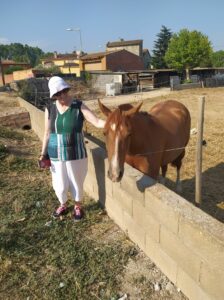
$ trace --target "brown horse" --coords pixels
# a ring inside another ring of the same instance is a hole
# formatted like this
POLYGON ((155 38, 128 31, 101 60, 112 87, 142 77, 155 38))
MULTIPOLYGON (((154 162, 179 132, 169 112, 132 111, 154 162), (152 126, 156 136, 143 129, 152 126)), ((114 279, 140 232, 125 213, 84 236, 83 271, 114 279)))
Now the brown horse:
POLYGON ((106 139, 106 144, 108 155, 109 165, 108 176, 113 181, 120 181, 123 175, 124 169, 124 162, 126 162, 135 168, 157 180, 161 166, 163 179, 165 176, 169 162, 177 168, 177 189, 181 190, 180 181, 180 169, 182 164, 182 160, 185 154, 185 147, 189 141, 190 133, 190 125, 191 121, 189 112, 184 105, 176 101, 170 100, 154 105, 149 112, 139 112, 142 103, 134 107, 129 104, 120 105, 116 110, 112 111, 98 100, 101 111, 107 116, 104 132, 106 139))

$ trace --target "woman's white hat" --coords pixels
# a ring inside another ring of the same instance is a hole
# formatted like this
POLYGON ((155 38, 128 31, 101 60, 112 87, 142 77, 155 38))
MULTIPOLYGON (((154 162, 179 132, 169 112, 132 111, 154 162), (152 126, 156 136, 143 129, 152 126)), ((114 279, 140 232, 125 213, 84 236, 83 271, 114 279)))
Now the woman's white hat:
POLYGON ((52 96, 59 92, 65 89, 70 88, 69 84, 66 83, 61 77, 57 76, 52 76, 54 77, 51 77, 48 83, 48 85, 50 92, 50 98, 54 97, 52 96))

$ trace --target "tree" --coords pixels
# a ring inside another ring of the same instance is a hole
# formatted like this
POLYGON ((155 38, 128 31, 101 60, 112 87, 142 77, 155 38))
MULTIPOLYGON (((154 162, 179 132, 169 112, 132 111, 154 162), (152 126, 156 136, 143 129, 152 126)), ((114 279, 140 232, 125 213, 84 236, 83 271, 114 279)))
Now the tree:
POLYGON ((222 50, 214 52, 213 52, 211 60, 212 62, 212 66, 215 67, 224 67, 224 51, 222 50))
POLYGON ((165 60, 168 66, 172 68, 178 69, 180 71, 186 70, 186 75, 187 79, 190 79, 190 69, 196 67, 205 66, 210 66, 211 62, 211 58, 212 52, 211 42, 209 41, 207 36, 202 34, 201 32, 196 31, 190 31, 186 29, 182 29, 179 33, 173 35, 171 39, 169 44, 168 49, 165 55, 165 60))
POLYGON ((172 34, 171 30, 167 28, 163 25, 161 29, 159 34, 157 34, 157 39, 154 43, 154 47, 153 54, 152 63, 154 68, 167 68, 167 65, 164 58, 168 47, 169 42, 172 36, 172 34))
POLYGON ((19 43, 13 43, 9 45, 0 45, 0 57, 3 59, 8 59, 13 60, 16 62, 25 62, 31 64, 32 67, 38 64, 40 60, 40 59, 44 54, 44 53, 40 48, 36 47, 31 47, 27 45, 23 45, 19 43))

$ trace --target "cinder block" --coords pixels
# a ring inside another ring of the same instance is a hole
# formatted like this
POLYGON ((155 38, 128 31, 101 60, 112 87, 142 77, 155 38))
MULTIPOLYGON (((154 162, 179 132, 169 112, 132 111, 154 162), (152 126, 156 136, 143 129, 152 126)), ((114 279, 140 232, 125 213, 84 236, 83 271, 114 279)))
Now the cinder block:
POLYGON ((87 176, 86 177, 84 182, 84 186, 83 187, 85 192, 92 198, 96 200, 98 200, 98 193, 97 195, 94 191, 94 185, 93 185, 91 177, 89 175, 87 176))
POLYGON ((154 262, 169 279, 175 284, 176 284, 177 274, 177 263, 167 254, 161 249, 161 245, 153 240, 147 233, 146 235, 146 245, 145 252, 154 262))
POLYGON ((144 205, 144 190, 140 190, 139 186, 137 184, 137 180, 138 180, 140 176, 140 172, 137 170, 136 170, 129 166, 125 165, 125 168, 124 175, 121 181, 121 188, 126 191, 131 195, 133 199, 138 201, 142 205, 144 205))
POLYGON ((179 219, 179 212, 174 210, 172 206, 168 206, 170 205, 168 203, 163 201, 156 194, 151 192, 151 188, 148 188, 145 192, 145 206, 148 211, 153 215, 155 219, 157 219, 159 223, 164 225, 165 226, 174 233, 176 234, 178 233, 179 219))
POLYGON ((146 211, 145 207, 141 205, 138 201, 134 200, 133 201, 133 218, 136 223, 137 224, 141 227, 140 228, 144 229, 148 236, 154 240, 154 241, 159 242, 160 238, 160 225, 158 221, 147 211, 146 211))
POLYGON ((211 297, 200 287, 198 283, 193 280, 189 275, 180 268, 178 268, 177 277, 177 287, 191 300, 218 300, 218 299, 211 297))
POLYGON ((200 282, 201 286, 211 297, 211 299, 222 300, 224 299, 224 265, 222 264, 221 263, 219 268, 211 266, 205 263, 203 263, 201 269, 200 282))
POLYGON ((110 196, 111 198, 113 195, 113 184, 111 180, 106 176, 108 175, 105 175, 105 180, 106 194, 110 196))
POLYGON ((120 206, 118 202, 108 196, 107 197, 105 203, 106 210, 109 216, 121 229, 125 231, 126 229, 124 221, 124 216, 122 207, 120 206))
POLYGON ((145 250, 145 230, 137 224, 131 216, 125 211, 124 212, 124 219, 125 229, 127 232, 131 240, 135 242, 142 250, 145 250))
POLYGON ((131 195, 127 192, 122 189, 121 188, 119 183, 113 183, 113 198, 117 200, 120 204, 124 211, 125 211, 130 215, 132 216, 133 212, 133 202, 132 195, 131 195))
MULTIPOLYGON (((179 224, 179 237, 183 240, 184 244, 198 254, 202 259, 207 261, 209 264, 217 267, 224 266, 224 245, 223 241, 216 238, 214 236, 201 226, 188 218, 181 217, 179 224)), ((217 220, 217 226, 219 225, 217 220)))
POLYGON ((195 252, 185 246, 181 240, 178 237, 163 226, 161 226, 160 233, 160 241, 161 247, 163 250, 165 252, 177 263, 178 267, 182 268, 183 270, 197 282, 199 281, 199 280, 201 261, 200 257, 195 254, 195 252))

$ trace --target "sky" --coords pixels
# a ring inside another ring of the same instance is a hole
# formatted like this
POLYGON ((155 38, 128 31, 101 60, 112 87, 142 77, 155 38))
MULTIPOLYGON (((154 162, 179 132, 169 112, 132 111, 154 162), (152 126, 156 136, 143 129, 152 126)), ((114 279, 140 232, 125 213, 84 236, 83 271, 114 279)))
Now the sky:
POLYGON ((80 36, 82 43, 82 50, 89 53, 105 51, 107 42, 117 41, 121 38, 128 40, 143 39, 143 48, 147 48, 152 52, 157 35, 160 31, 163 24, 174 33, 178 33, 181 29, 186 28, 189 30, 197 30, 208 36, 212 44, 214 51, 224 50, 224 19, 223 15, 224 9, 224 0, 218 0, 122 0, 30 0, 0 0, 0 9, 1 13, 0 22, 0 44, 21 43, 39 47, 45 52, 71 53, 75 50, 81 50, 80 36), (79 31, 66 31, 67 28, 80 29, 79 31))

